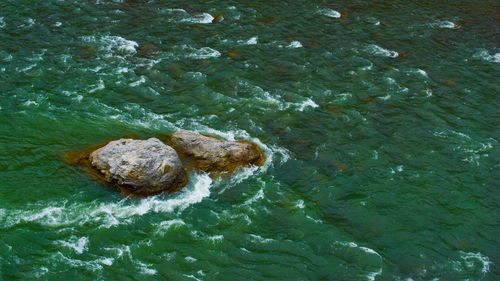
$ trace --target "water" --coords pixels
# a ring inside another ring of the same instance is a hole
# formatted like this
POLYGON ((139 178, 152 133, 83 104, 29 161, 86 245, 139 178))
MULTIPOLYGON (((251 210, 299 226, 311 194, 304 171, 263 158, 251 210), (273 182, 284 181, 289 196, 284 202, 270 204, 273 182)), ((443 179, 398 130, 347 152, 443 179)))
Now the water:
POLYGON ((85 280, 272 280, 500 280, 499 214, 500 182, 499 78, 500 62, 499 33, 500 10, 496 1, 342 1, 333 3, 326 1, 204 1, 199 3, 180 1, 22 1, 4 0, 0 4, 0 279, 85 280), (205 174, 190 174, 190 183, 181 193, 140 199, 126 197, 93 181, 76 168, 66 165, 60 158, 66 152, 131 133, 146 137, 171 133, 180 128, 212 134, 229 139, 248 139, 261 145, 268 159, 264 166, 245 169, 227 179, 213 179, 205 174))

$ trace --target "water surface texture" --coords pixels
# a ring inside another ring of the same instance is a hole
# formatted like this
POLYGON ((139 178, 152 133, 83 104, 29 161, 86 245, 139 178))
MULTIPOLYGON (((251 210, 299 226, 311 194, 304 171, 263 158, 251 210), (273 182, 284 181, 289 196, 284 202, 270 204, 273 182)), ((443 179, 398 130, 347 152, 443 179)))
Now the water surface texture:
POLYGON ((500 98, 500 9, 496 1, 211 1, 2 0, 0 4, 0 280, 84 280, 500 280, 500 98), (217 179, 202 173, 191 173, 189 186, 177 194, 131 199, 88 178, 84 173, 60 160, 64 153, 132 133, 144 138, 171 133, 178 129, 186 129, 230 139, 247 139, 260 145, 268 158, 263 166, 244 169, 229 178, 217 179))

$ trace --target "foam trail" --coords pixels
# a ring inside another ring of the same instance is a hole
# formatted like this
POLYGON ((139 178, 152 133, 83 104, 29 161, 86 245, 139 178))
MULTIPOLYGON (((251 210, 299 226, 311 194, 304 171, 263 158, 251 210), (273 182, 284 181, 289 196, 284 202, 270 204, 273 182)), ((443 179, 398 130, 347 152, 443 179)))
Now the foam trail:
MULTIPOLYGON (((16 210, 8 212, 5 217, 11 219, 2 220, 2 227, 9 227, 24 222, 35 222, 43 225, 56 226, 61 226, 75 224, 83 225, 87 223, 100 223, 99 228, 110 228, 118 225, 131 223, 134 217, 150 213, 182 211, 192 205, 200 202, 206 197, 210 196, 210 188, 212 184, 212 180, 208 174, 196 174, 191 177, 191 183, 181 191, 172 196, 160 195, 137 200, 126 198, 118 202, 94 204, 96 203, 78 204, 66 206, 66 202, 55 203, 53 202, 44 202, 43 206, 52 206, 41 209, 31 207, 27 210, 16 210)), ((72 241, 64 243, 64 245, 73 248, 78 252, 80 248, 78 245, 86 245, 85 239, 81 241, 72 241), (71 245, 68 243, 76 243, 76 245, 71 245)))

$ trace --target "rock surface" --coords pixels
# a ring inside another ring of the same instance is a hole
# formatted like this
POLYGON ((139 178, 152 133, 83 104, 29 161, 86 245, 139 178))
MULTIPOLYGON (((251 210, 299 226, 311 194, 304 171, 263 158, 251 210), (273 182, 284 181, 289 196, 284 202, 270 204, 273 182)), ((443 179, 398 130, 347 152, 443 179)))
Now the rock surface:
POLYGON ((91 165, 101 173, 105 178, 105 180, 118 188, 124 193, 130 193, 136 195, 153 195, 166 191, 170 193, 177 191, 187 184, 187 175, 184 169, 176 151, 159 140, 155 138, 151 138, 147 140, 123 139, 112 141, 100 148, 92 152, 89 157, 91 165))
POLYGON ((191 158, 195 167, 207 172, 232 172, 240 166, 256 165, 260 166, 265 160, 264 154, 258 146, 248 141, 231 141, 221 140, 217 138, 188 131, 181 130, 176 132, 170 136, 169 140, 171 145, 175 148, 180 155, 191 158))

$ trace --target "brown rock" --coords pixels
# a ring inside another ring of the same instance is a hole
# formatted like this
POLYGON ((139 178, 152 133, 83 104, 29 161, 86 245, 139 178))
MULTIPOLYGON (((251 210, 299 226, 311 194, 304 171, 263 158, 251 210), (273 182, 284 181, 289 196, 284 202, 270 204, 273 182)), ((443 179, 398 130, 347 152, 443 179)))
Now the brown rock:
POLYGON ((191 160, 195 168, 208 172, 227 172, 232 173, 239 167, 253 165, 261 166, 265 160, 265 156, 259 147, 253 143, 244 140, 236 141, 228 141, 219 139, 212 136, 204 135, 188 131, 181 130, 176 132, 169 137, 170 144, 180 155, 191 160))

